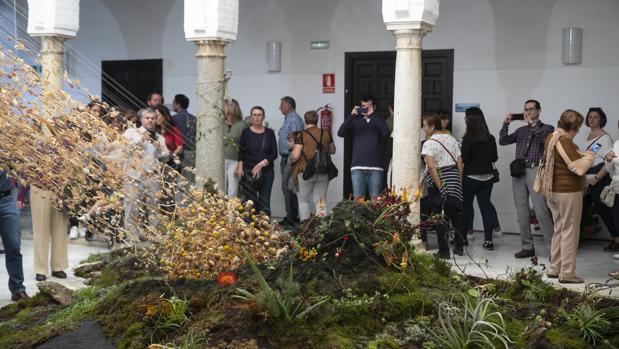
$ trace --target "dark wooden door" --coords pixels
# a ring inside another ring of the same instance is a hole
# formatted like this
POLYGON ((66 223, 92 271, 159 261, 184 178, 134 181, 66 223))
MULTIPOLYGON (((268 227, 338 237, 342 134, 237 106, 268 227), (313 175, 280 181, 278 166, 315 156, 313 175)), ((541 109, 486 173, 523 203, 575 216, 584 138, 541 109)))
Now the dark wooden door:
MULTIPOLYGON (((395 65, 396 51, 385 51, 383 52, 361 52, 345 53, 345 117, 349 114, 354 105, 358 105, 360 97, 365 94, 370 94, 375 97, 376 109, 379 114, 384 116, 388 115, 388 106, 393 101, 395 74, 395 65)), ((422 113, 435 111, 446 110, 451 115, 453 90, 453 60, 454 50, 423 50, 422 55, 422 113)), ((344 146, 344 197, 348 198, 353 189, 350 177, 350 166, 352 155, 352 143, 350 139, 344 139, 344 146)))
POLYGON ((145 106, 146 99, 149 94, 153 92, 161 93, 163 89, 162 76, 162 59, 150 59, 147 60, 102 61, 102 91, 101 93, 103 101, 113 106, 121 106, 130 108, 136 110, 145 106))

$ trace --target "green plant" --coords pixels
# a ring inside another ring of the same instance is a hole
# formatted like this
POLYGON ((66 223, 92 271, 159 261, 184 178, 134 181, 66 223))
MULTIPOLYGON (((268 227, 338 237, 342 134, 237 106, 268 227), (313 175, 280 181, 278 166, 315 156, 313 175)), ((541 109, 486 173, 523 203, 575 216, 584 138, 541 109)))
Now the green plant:
POLYGON ((259 312, 267 315, 274 319, 281 319, 286 321, 303 320, 314 310, 327 301, 321 300, 309 306, 304 308, 305 300, 301 295, 299 284, 294 281, 292 263, 289 270, 289 275, 286 280, 278 279, 278 289, 274 289, 269 285, 251 257, 248 255, 249 264, 257 279, 261 290, 255 294, 245 289, 237 288, 238 294, 231 296, 237 299, 250 302, 255 302, 259 312))
POLYGON ((429 329, 435 342, 442 348, 455 349, 461 349, 477 347, 486 348, 495 348, 498 343, 504 348, 508 348, 510 343, 513 343, 505 329, 505 322, 500 312, 492 310, 496 305, 493 298, 487 298, 480 292, 474 305, 470 300, 470 296, 460 293, 455 296, 462 299, 463 303, 461 307, 455 304, 453 298, 451 302, 443 302, 439 304, 438 317, 438 330, 429 329))
POLYGON ((588 303, 581 303, 574 308, 571 312, 566 311, 564 307, 560 307, 558 311, 559 315, 565 320, 565 325, 572 330, 578 332, 585 341, 594 345, 604 340, 603 336, 611 326, 610 322, 606 317, 604 312, 596 309, 588 303))
POLYGON ((158 335, 164 334, 172 330, 179 328, 189 320, 186 314, 189 302, 188 300, 182 299, 175 296, 173 296, 168 299, 162 297, 157 305, 150 305, 146 307, 146 318, 153 320, 153 333, 151 337, 151 341, 158 335))
POLYGON ((98 303, 102 298, 100 293, 103 291, 98 287, 92 286, 76 291, 74 303, 63 309, 50 315, 45 322, 48 324, 56 324, 61 322, 68 323, 75 323, 84 319, 89 315, 93 313, 98 303))

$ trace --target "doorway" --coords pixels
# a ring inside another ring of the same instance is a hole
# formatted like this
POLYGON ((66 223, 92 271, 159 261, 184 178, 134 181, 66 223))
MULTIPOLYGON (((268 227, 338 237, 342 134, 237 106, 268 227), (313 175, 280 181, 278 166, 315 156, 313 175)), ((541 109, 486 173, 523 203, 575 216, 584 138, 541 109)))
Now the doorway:
POLYGON ((136 110, 146 106, 145 102, 149 94, 153 92, 163 93, 162 73, 163 59, 149 59, 147 60, 128 60, 102 61, 102 71, 101 92, 102 100, 112 106, 121 106, 136 110))
MULTIPOLYGON (((373 95, 377 113, 382 116, 388 115, 388 106, 393 101, 394 89, 396 51, 382 51, 378 52, 350 52, 345 54, 345 118, 354 106, 358 104, 361 96, 365 94, 373 95)), ((451 114, 453 102, 453 71, 454 49, 445 50, 422 50, 422 112, 434 112, 442 110, 448 111, 451 119, 451 114)), ((343 192, 344 198, 348 198, 352 192, 352 185, 350 175, 350 167, 352 155, 352 142, 351 138, 344 138, 344 181, 343 192)))

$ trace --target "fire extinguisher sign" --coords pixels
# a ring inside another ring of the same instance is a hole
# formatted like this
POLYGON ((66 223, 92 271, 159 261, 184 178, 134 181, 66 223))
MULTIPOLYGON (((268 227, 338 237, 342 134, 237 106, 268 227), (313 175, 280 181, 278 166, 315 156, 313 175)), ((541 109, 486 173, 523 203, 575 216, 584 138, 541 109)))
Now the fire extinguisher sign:
POLYGON ((333 73, 324 73, 322 79, 322 89, 324 94, 330 93, 334 93, 335 91, 335 74, 333 73))

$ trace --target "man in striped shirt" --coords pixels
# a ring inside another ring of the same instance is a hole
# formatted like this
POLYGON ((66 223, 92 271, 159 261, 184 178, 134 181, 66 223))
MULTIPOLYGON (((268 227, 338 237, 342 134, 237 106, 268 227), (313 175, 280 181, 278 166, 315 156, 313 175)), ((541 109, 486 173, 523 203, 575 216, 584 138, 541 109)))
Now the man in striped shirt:
POLYGON ((508 134, 509 125, 513 120, 514 113, 507 114, 500 132, 499 145, 507 145, 516 143, 516 158, 525 160, 526 174, 520 177, 512 177, 513 195, 517 213, 518 223, 521 235, 522 250, 514 254, 516 258, 525 258, 535 256, 535 252, 530 225, 529 194, 533 203, 533 208, 543 235, 546 246, 550 249, 553 233, 553 222, 547 205, 543 196, 533 190, 533 183, 537 174, 538 166, 544 150, 544 143, 548 135, 554 131, 553 127, 540 121, 541 106, 537 100, 527 100, 524 106, 523 119, 527 124, 518 128, 513 134, 508 134))

